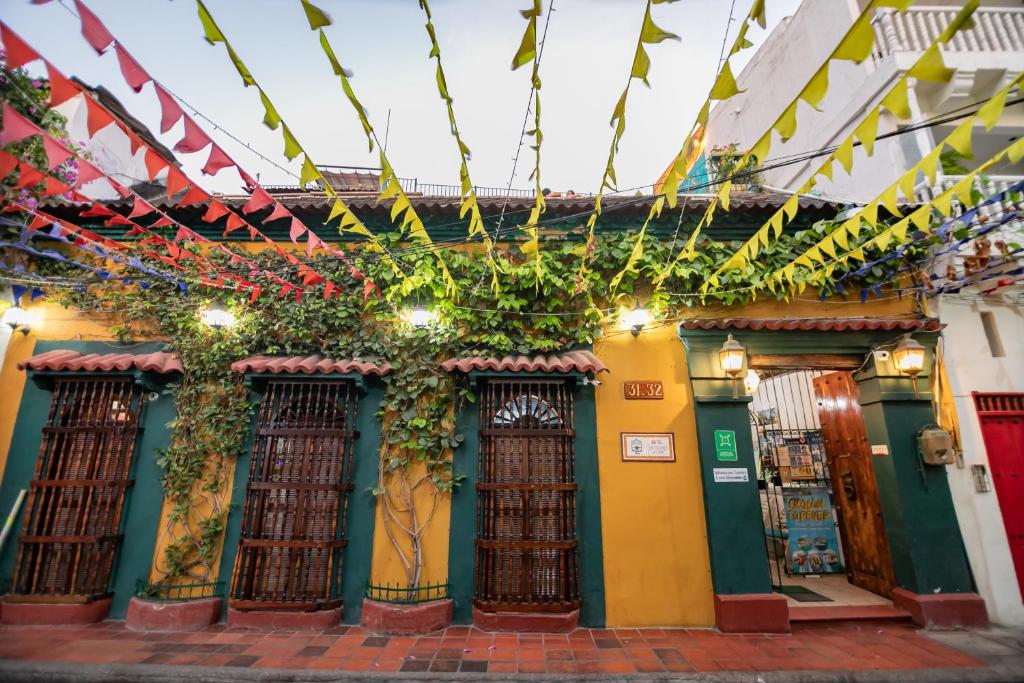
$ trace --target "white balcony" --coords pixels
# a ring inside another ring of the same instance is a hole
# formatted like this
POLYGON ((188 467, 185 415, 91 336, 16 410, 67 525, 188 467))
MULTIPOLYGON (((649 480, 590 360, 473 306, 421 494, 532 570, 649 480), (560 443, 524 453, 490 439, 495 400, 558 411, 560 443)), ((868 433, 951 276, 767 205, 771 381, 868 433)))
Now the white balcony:
MULTIPOLYGON (((881 10, 873 22, 876 39, 872 57, 875 65, 896 52, 921 52, 929 46, 956 15, 958 7, 932 7, 913 7, 903 14, 893 10, 881 10)), ((945 53, 997 53, 1024 52, 1024 7, 982 7, 974 13, 974 27, 961 30, 941 49, 945 53)))

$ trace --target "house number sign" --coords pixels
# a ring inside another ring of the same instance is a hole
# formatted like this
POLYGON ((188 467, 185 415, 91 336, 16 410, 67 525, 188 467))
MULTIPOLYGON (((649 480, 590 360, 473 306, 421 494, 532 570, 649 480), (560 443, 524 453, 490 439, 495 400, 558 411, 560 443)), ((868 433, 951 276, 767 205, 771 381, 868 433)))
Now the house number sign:
POLYGON ((663 399, 663 385, 661 381, 623 381, 624 398, 628 400, 659 400, 663 399))

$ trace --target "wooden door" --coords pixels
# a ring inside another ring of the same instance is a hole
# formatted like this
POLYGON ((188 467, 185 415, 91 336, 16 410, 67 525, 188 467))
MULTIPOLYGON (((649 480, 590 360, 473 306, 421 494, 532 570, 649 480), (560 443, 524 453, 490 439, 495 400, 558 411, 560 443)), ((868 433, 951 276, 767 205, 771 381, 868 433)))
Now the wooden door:
POLYGON ((973 395, 980 422, 991 473, 1000 507, 1018 580, 1019 588, 1024 587, 1024 428, 1024 393, 991 394, 975 392, 973 395))
POLYGON ((813 379, 825 450, 831 477, 834 503, 837 511, 848 576, 853 584, 883 596, 890 598, 894 582, 891 558, 881 511, 879 495, 861 409, 857 401, 858 390, 850 372, 832 372, 813 379))

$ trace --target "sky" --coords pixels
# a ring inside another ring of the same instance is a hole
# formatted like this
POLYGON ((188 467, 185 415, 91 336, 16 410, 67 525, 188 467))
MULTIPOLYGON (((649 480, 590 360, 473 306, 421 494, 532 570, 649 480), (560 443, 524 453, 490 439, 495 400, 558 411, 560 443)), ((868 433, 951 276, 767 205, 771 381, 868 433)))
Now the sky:
MULTIPOLYGON (((645 5, 644 0, 555 0, 541 65, 542 185, 557 191, 594 192, 600 182, 612 134, 608 121, 628 75, 645 5)), ((342 63, 354 73, 353 86, 383 141, 390 111, 387 153, 397 175, 429 183, 457 184, 459 159, 436 84, 423 15, 416 0, 316 0, 335 22, 326 31, 342 63)), ((315 163, 377 167, 361 128, 325 58, 297 0, 205 0, 212 15, 315 163)), ((431 5, 447 80, 462 137, 472 150, 470 173, 477 186, 505 187, 509 183, 530 92, 529 65, 514 72, 509 68, 526 24, 517 10, 530 5, 529 0, 432 0, 431 5)), ((85 0, 89 6, 148 73, 225 130, 296 175, 300 164, 286 162, 280 132, 266 129, 256 88, 245 88, 222 46, 205 43, 193 0, 85 0)), ((627 129, 615 163, 620 190, 652 184, 680 146, 712 84, 733 0, 685 0, 653 6, 652 15, 658 25, 682 38, 649 46, 651 89, 634 82, 627 106, 627 129)), ((123 82, 113 50, 99 57, 79 34, 79 21, 57 1, 33 6, 26 0, 0 0, 0 17, 61 71, 107 88, 170 148, 181 136, 181 124, 159 136, 160 109, 151 85, 136 94, 123 82)), ((251 152, 199 117, 195 120, 241 165, 265 185, 298 183, 296 179, 251 152)), ((187 174, 211 191, 238 193, 240 178, 230 169, 205 179, 199 172, 209 152, 178 156, 187 174)), ((782 18, 795 12, 800 0, 774 0, 768 3, 768 27, 748 33, 755 46, 733 58, 735 74, 782 18)), ((534 157, 526 139, 512 187, 529 188, 534 157)), ((735 0, 729 45, 752 0, 735 0)), ((44 73, 38 61, 29 71, 44 73)))

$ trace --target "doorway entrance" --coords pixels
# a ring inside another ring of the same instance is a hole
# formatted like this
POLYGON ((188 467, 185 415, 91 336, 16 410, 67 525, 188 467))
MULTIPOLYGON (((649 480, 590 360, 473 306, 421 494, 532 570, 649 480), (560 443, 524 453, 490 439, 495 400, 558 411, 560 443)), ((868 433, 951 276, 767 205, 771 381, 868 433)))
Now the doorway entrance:
POLYGON ((894 578, 877 486, 855 381, 850 370, 811 369, 773 366, 753 370, 760 378, 753 390, 750 412, 765 534, 765 546, 773 589, 802 606, 844 606, 889 605, 894 578))

